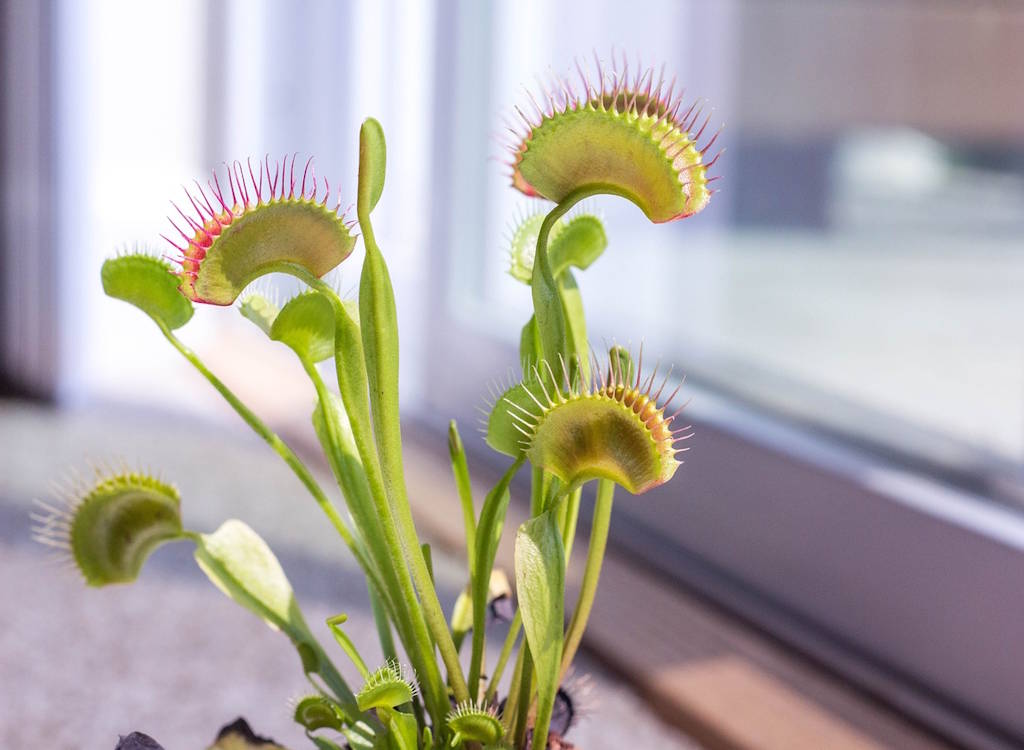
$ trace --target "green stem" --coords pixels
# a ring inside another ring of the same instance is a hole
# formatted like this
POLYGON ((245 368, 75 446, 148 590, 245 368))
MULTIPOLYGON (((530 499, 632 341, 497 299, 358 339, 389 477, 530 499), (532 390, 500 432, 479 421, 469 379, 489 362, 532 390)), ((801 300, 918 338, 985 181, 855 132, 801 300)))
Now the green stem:
POLYGON ((351 638, 339 627, 347 621, 347 615, 343 614, 339 614, 328 618, 326 623, 332 634, 339 645, 356 667, 365 682, 371 674, 351 638))
POLYGON ((343 678, 318 642, 312 638, 306 643, 316 656, 316 668, 315 673, 323 680, 325 685, 332 691, 339 700, 344 711, 354 723, 360 719, 365 720, 368 716, 359 711, 357 701, 343 678))
POLYGON ((533 661, 528 647, 524 640, 521 652, 524 656, 518 689, 514 730, 514 747, 524 747, 529 713, 531 706, 531 700, 533 681, 533 661))
POLYGON ((365 562, 350 529, 310 472, 290 447, 263 422, 218 378, 210 371, 194 352, 184 345, 165 325, 157 321, 159 327, 166 338, 210 383, 223 397, 236 412, 287 464, 307 489, 321 508, 360 564, 365 562))
POLYGON ((544 357, 550 362, 556 363, 560 354, 569 362, 572 352, 564 350, 569 338, 568 324, 558 285, 553 275, 548 256, 548 242, 550 233, 555 223, 581 200, 599 194, 614 194, 629 198, 621 189, 610 185, 596 184, 577 188, 562 199, 545 217, 538 235, 531 285, 537 326, 540 335, 544 357))
POLYGON ((372 613, 377 630, 384 660, 398 662, 397 653, 391 631, 391 627, 388 617, 388 612, 380 594, 371 584, 368 589, 372 613))
MULTIPOLYGON (((363 464, 376 512, 380 519, 391 563, 398 578, 402 600, 412 627, 411 640, 406 643, 406 649, 420 676, 431 717, 436 726, 441 726, 449 709, 447 690, 434 657, 429 611, 417 598, 412 578, 429 577, 417 540, 412 543, 416 553, 407 555, 399 536, 399 529, 405 530, 405 525, 396 521, 385 487, 380 460, 374 439, 367 397, 369 386, 362 351, 362 340, 358 325, 352 320, 332 288, 299 264, 281 263, 274 270, 290 273, 324 295, 331 302, 335 312, 335 363, 342 400, 349 418, 357 451, 363 464), (419 575, 410 576, 410 570, 400 562, 418 556, 423 568, 419 575)), ((442 613, 442 625, 458 664, 458 658, 442 613)), ((468 696, 463 682, 463 695, 468 696)))
POLYGON ((533 466, 531 469, 531 494, 530 509, 531 517, 537 516, 543 511, 547 488, 550 478, 541 468, 533 466))
POLYGON ((528 651, 528 644, 524 639, 518 652, 508 692, 506 698, 505 707, 501 718, 507 734, 512 734, 514 730, 516 717, 518 713, 517 709, 524 665, 528 651))
POLYGON ((501 677, 509 659, 522 625, 521 611, 517 610, 513 619, 509 626, 509 630, 494 668, 485 694, 485 703, 490 703, 495 697, 501 677))
POLYGON ((565 515, 563 520, 562 529, 563 546, 565 556, 566 568, 568 569, 570 561, 573 544, 575 539, 582 492, 582 487, 577 487, 573 492, 565 506, 565 515))
POLYGON ((486 497, 481 511, 477 539, 476 569, 472 572, 471 581, 472 614, 473 620, 472 647, 469 674, 469 682, 474 696, 478 695, 485 647, 485 619, 488 588, 509 501, 509 485, 526 458, 520 455, 486 497))
MULTIPOLYGON (((550 474, 546 474, 545 478, 547 482, 543 503, 541 508, 541 512, 553 509, 558 508, 560 503, 574 491, 573 485, 569 484, 562 484, 558 478, 550 474)), ((537 512, 532 515, 538 515, 537 512)))
MULTIPOLYGON (((334 395, 328 391, 318 371, 311 363, 303 362, 316 389, 320 403, 318 409, 319 419, 313 418, 317 435, 345 498, 361 539, 356 540, 368 549, 370 562, 375 564, 378 578, 370 575, 367 580, 371 606, 384 657, 398 660, 391 633, 388 617, 392 621, 402 643, 406 645, 412 662, 419 670, 418 654, 412 634, 414 626, 398 595, 401 587, 384 539, 380 520, 377 516, 364 470, 354 443, 350 421, 334 395)), ((422 708, 417 700, 415 708, 422 715, 422 708)))
POLYGON ((355 523, 356 529, 369 549, 369 557, 363 566, 370 579, 371 589, 392 614, 400 633, 409 633, 407 621, 389 593, 398 589, 397 579, 393 574, 379 519, 375 513, 364 469, 357 456, 347 415, 332 406, 333 398, 315 365, 307 360, 299 358, 317 392, 323 434, 317 429, 318 436, 355 523), (348 430, 343 430, 342 419, 348 426, 348 430))
POLYGON ((360 315, 365 324, 361 330, 372 413, 373 437, 376 442, 384 491, 396 525, 402 548, 420 598, 420 604, 433 640, 447 669, 448 679, 457 702, 469 701, 469 693, 457 650, 418 539, 404 477, 398 396, 398 372, 397 321, 393 292, 386 264, 375 240, 369 217, 370 206, 360 200, 357 211, 366 251, 360 285, 360 315))
POLYGON ((579 647, 594 601, 606 548, 611 517, 615 484, 609 480, 599 480, 585 568, 577 603, 566 634, 561 664, 561 678, 565 676, 579 647))

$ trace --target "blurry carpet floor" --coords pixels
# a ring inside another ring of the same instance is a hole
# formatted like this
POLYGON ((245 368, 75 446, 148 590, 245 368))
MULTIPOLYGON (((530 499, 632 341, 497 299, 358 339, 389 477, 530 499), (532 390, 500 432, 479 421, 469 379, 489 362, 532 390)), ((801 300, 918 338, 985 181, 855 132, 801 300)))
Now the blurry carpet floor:
MULTIPOLYGON (((188 545, 171 545, 158 551, 135 585, 87 591, 74 573, 48 561, 46 551, 28 541, 30 498, 49 496, 48 482, 63 476, 68 465, 88 471, 89 462, 120 458, 135 466, 162 467, 181 489, 186 526, 206 531, 233 515, 247 521, 271 542, 296 588, 298 599, 329 651, 331 640, 322 624, 327 616, 344 611, 350 615, 349 632, 369 662, 380 658, 361 576, 290 472, 257 440, 222 427, 170 421, 143 415, 95 410, 62 414, 40 408, 0 402, 0 725, 0 748, 113 750, 118 734, 138 729, 155 736, 170 750, 203 750, 220 726, 244 714, 256 730, 297 749, 310 745, 290 720, 288 702, 306 689, 297 658, 287 640, 216 591, 194 565, 188 545)), ((568 737, 582 750, 637 748, 682 749, 697 746, 653 716, 636 695, 583 658, 577 672, 591 676, 586 714, 568 737)), ((463 584, 459 562, 435 552, 435 569, 444 606, 448 609, 463 584)), ((332 652, 354 683, 354 675, 339 652, 332 652)), ((502 631, 488 640, 500 646, 502 631)))

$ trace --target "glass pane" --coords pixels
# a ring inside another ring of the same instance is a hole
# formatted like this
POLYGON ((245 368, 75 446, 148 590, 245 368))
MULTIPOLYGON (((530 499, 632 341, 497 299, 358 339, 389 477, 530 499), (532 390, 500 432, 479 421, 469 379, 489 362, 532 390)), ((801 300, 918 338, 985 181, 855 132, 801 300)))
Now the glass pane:
MULTIPOLYGON (((560 76, 573 69, 567 51, 596 49, 607 65, 612 50, 642 51, 644 62, 665 60, 694 97, 707 96, 715 106, 711 127, 729 121, 718 143, 728 149, 716 167, 722 191, 698 217, 666 226, 650 226, 633 206, 611 199, 594 203, 607 220, 610 250, 579 279, 595 335, 635 343, 682 366, 697 382, 781 414, 913 458, 969 473, 1018 475, 1024 459, 1024 192, 1024 97, 1018 83, 1024 79, 1024 10, 1009 6, 801 2, 647 3, 643 14, 619 14, 616 2, 602 0, 553 9, 542 3, 504 4, 495 9, 496 47, 491 76, 492 106, 525 99, 520 84, 549 69, 560 76), (621 285, 632 287, 628 307, 614 302, 621 285)), ((513 344, 529 311, 529 290, 502 273, 505 261, 500 235, 518 211, 540 205, 509 190, 506 176, 493 175, 486 211, 489 248, 476 289, 454 303, 477 327, 486 319, 513 344)))
MULTIPOLYGON (((212 389, 200 387, 190 366, 163 340, 148 318, 103 295, 97 269, 116 249, 140 247, 174 256, 176 252, 160 235, 182 242, 167 217, 188 228, 170 201, 192 214, 184 186, 195 194, 195 179, 205 186, 214 167, 224 181, 224 161, 276 164, 297 154, 299 174, 310 155, 323 192, 325 175, 333 198, 340 194, 342 210, 354 202, 359 126, 365 116, 377 116, 387 128, 389 154, 387 191, 375 216, 402 304, 404 388, 414 385, 423 316, 416 313, 424 295, 420 282, 426 262, 428 221, 401 221, 413 205, 418 216, 427 217, 434 8, 430 3, 407 9, 318 1, 298 5, 240 0, 209 5, 192 0, 186 3, 106 2, 88 10, 73 2, 59 5, 60 168, 58 189, 62 196, 60 257, 66 273, 65 361, 75 363, 61 374, 64 401, 105 398, 235 417, 212 389)), ((209 366, 273 423, 296 421, 306 428, 312 391, 292 353, 273 343, 235 311, 201 306, 181 338, 204 357, 209 366)), ((355 297, 362 248, 328 278, 347 296, 355 297)), ((282 277, 259 283, 288 298, 300 285, 282 277)))

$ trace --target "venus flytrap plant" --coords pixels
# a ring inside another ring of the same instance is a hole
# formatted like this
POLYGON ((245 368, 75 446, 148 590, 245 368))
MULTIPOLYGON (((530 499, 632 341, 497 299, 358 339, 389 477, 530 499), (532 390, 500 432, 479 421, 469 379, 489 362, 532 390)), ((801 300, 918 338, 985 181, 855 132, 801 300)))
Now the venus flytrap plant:
POLYGON ((385 150, 383 131, 375 119, 365 121, 360 133, 359 196, 357 206, 360 227, 363 231, 366 253, 360 283, 360 312, 367 325, 361 326, 373 409, 374 436, 379 450, 387 494, 401 535, 407 561, 412 572, 431 634, 445 664, 454 696, 457 701, 467 700, 469 696, 459 659, 415 530, 404 480, 398 402, 398 329, 394 296, 387 267, 375 240, 369 215, 381 196, 384 182, 385 150))
POLYGON ((185 233, 173 219, 168 218, 186 245, 164 238, 182 254, 176 260, 181 266, 181 292, 192 301, 223 305, 232 304, 243 289, 256 278, 274 270, 282 262, 297 263, 319 278, 331 270, 350 254, 355 245, 355 238, 340 211, 340 193, 334 207, 329 209, 330 187, 326 179, 321 192, 310 157, 302 170, 301 183, 296 172, 296 159, 293 155, 290 168, 286 157, 272 167, 268 158, 254 170, 250 161, 244 169, 238 160, 226 167, 230 204, 215 171, 208 187, 212 199, 197 181, 195 194, 185 191, 196 215, 191 216, 174 206, 191 233, 185 233))
POLYGON ((116 583, 128 583, 136 579, 146 559, 160 544, 184 538, 186 533, 182 526, 179 495, 174 487, 142 473, 128 471, 101 476, 97 471, 97 481, 92 486, 80 481, 49 503, 37 500, 38 510, 33 513, 33 535, 37 542, 58 550, 76 567, 88 585, 98 587, 116 583))
MULTIPOLYGON (((385 663, 373 671, 345 629, 346 614, 330 617, 326 625, 361 680, 355 691, 307 626, 284 572, 267 544, 242 521, 230 520, 208 535, 182 527, 178 492, 165 482, 131 471, 103 475, 34 513, 36 539, 64 551, 91 586, 133 581, 153 549, 168 542, 192 542, 198 566, 219 589, 290 639, 315 692, 294 702, 294 719, 319 749, 418 750, 422 748, 568 748, 564 738, 577 713, 563 685, 592 609, 609 532, 615 485, 638 495, 672 478, 690 428, 676 424, 670 371, 660 378, 619 346, 598 357, 589 344, 582 295, 575 277, 602 256, 609 243, 600 218, 577 205, 587 197, 608 194, 631 200, 654 223, 684 218, 705 208, 710 197, 708 169, 719 158, 704 159, 718 133, 699 144, 711 120, 696 103, 686 109, 662 73, 598 61, 590 74, 577 65, 579 84, 565 80, 533 97, 511 146, 512 185, 522 193, 553 202, 546 210, 525 212, 509 237, 509 273, 531 288, 534 314, 520 332, 521 379, 500 389, 485 413, 485 441, 512 461, 477 509, 463 440, 452 421, 447 444, 465 529, 468 584, 446 619, 437 594, 428 546, 417 535, 404 473, 398 402, 398 328, 395 298, 384 253, 377 242, 371 215, 384 192, 386 149, 381 124, 369 118, 360 131, 355 221, 346 219, 326 180, 317 178, 311 161, 234 162, 185 193, 190 212, 175 208, 172 263, 139 251, 111 258, 101 268, 104 291, 146 312, 164 336, 288 465, 326 516, 364 572, 385 663), (177 335, 194 315, 194 304, 233 305, 265 335, 293 351, 317 393, 311 423, 347 510, 346 519, 297 454, 221 381, 177 335), (515 531, 515 608, 508 576, 494 567, 515 477, 525 464, 531 466, 530 518, 515 531), (593 519, 580 591, 566 626, 565 578, 585 486, 597 487, 593 519), (346 259, 356 244, 356 224, 365 248, 357 301, 344 300, 322 277, 346 259), (288 300, 251 289, 250 283, 274 272, 292 275, 308 288, 288 300), (511 621, 489 677, 485 658, 489 620, 511 621), (326 378, 318 365, 331 362, 334 378, 326 378), (500 692, 511 663, 510 684, 500 692)), ((225 728, 215 748, 248 747, 259 741, 244 723, 225 728)))
POLYGON ((453 747, 459 747, 464 741, 477 742, 487 745, 493 745, 501 741, 504 734, 504 728, 498 719, 496 710, 493 706, 480 705, 472 703, 464 703, 459 705, 448 714, 446 722, 453 735, 451 743, 453 747))
POLYGON ((318 676, 340 708, 353 718, 360 716, 353 694, 310 632, 294 598, 292 588, 278 562, 266 543, 242 521, 228 520, 213 534, 199 534, 182 527, 179 495, 174 487, 139 472, 123 472, 98 476, 93 484, 76 486, 65 498, 64 507, 44 502, 36 503, 43 512, 33 514, 33 535, 38 541, 62 551, 88 584, 96 587, 133 581, 154 549, 167 542, 191 540, 195 545, 195 558, 200 568, 222 592, 289 637, 298 652, 305 674, 318 676))

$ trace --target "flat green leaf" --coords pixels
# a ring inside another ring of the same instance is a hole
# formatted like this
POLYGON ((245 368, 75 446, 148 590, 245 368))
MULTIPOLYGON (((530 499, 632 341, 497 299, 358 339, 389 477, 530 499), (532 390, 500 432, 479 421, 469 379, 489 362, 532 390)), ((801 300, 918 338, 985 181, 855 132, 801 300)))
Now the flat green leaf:
POLYGON ((199 566, 211 581, 232 600, 256 614, 270 626, 285 633, 293 642, 307 674, 318 674, 335 694, 347 716, 357 716, 359 712, 354 697, 343 678, 337 671, 311 633, 296 602, 291 585, 277 559, 264 540, 242 521, 231 519, 222 524, 214 533, 191 535, 196 543, 195 557, 199 566))
POLYGON ((375 207, 383 191, 386 167, 386 145, 382 127, 376 119, 368 118, 363 123, 360 130, 360 143, 357 199, 359 212, 367 214, 375 207))
POLYGON ((129 303, 143 311, 157 322, 172 330, 179 328, 190 320, 194 312, 192 303, 179 291, 180 280, 164 260, 142 253, 133 253, 109 259, 104 262, 101 271, 101 276, 104 292, 109 296, 129 303))
POLYGON ((537 686, 537 708, 533 739, 534 747, 546 747, 547 735, 560 677, 560 665, 563 640, 565 568, 561 533, 554 510, 550 510, 524 523, 517 532, 515 547, 515 563, 517 590, 525 635, 534 662, 537 686))
POLYGON ((359 301, 364 358, 370 387, 372 411, 378 444, 385 462, 389 459, 387 452, 401 445, 388 445, 387 440, 398 439, 398 391, 399 359, 397 315, 393 289, 388 270, 380 250, 368 244, 361 275, 359 301))
MULTIPOLYGON (((368 534, 380 524, 373 511, 373 504, 367 479, 357 448, 349 419, 339 396, 331 391, 326 391, 324 400, 318 401, 313 413, 312 420, 315 432, 356 522, 362 533, 368 534)), ((375 539, 380 532, 372 531, 375 539)))
MULTIPOLYGON (((352 413, 352 401, 366 399, 366 393, 345 395, 346 389, 342 386, 344 401, 352 419, 354 432, 367 470, 379 464, 379 476, 371 476, 371 486, 385 516, 389 511, 397 540, 391 538, 392 558, 404 556, 419 597, 419 609, 447 670, 453 692, 459 699, 465 695, 464 679, 456 650, 435 590, 427 562, 419 545, 405 485, 398 392, 399 372, 398 322, 393 288, 385 260, 374 238, 369 213, 383 187, 385 154, 384 139, 379 123, 369 118, 361 128, 358 216, 364 239, 365 255, 360 279, 359 304, 365 379, 368 387, 373 440, 379 460, 371 460, 372 447, 365 443, 371 432, 369 421, 363 421, 361 413, 352 413)), ((421 631, 416 638, 421 641, 418 667, 432 713, 436 716, 441 708, 443 684, 436 662, 427 657, 426 634, 421 631)), ((336 353, 340 384, 342 377, 342 365, 336 353)), ((403 596, 415 598, 407 589, 403 596)))
POLYGON ((219 589, 236 602, 258 615, 272 627, 283 631, 296 642, 311 640, 308 628, 298 608, 291 585, 277 559, 264 540, 242 521, 232 519, 223 523, 215 533, 196 535, 195 557, 201 569, 219 589))
MULTIPOLYGON (((386 262, 373 237, 367 210, 361 209, 360 224, 364 232, 365 256, 361 273, 358 299, 363 356, 369 389, 374 438, 379 452, 383 477, 389 501, 395 503, 404 492, 399 413, 399 334, 394 291, 386 262)), ((364 140, 370 139, 371 147, 374 139, 379 136, 382 159, 383 137, 375 120, 366 120, 361 135, 360 194, 364 191, 364 166, 362 162, 364 140)), ((371 153, 375 150, 368 146, 371 153)))

